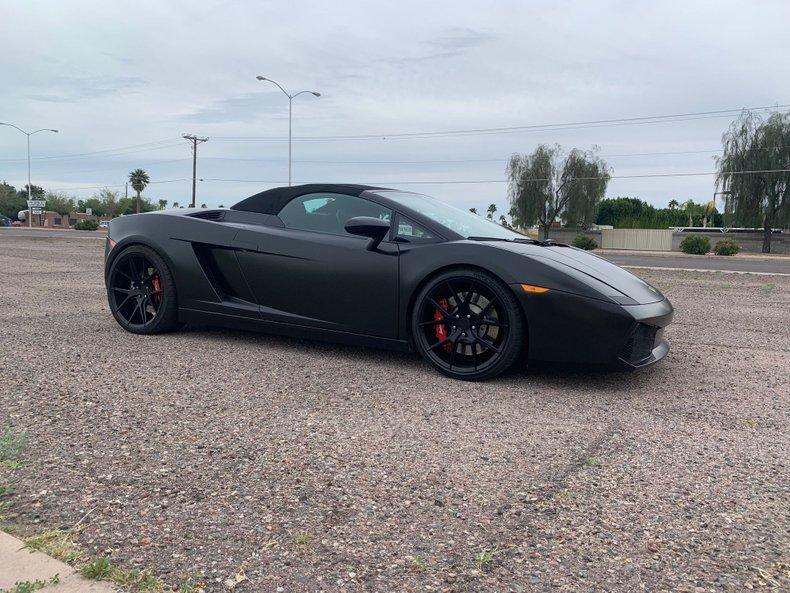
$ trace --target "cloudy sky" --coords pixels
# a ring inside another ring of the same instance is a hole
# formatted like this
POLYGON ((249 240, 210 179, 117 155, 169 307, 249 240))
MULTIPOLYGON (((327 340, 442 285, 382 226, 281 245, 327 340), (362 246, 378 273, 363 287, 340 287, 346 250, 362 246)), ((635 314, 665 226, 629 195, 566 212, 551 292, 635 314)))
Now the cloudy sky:
MULTIPOLYGON (((229 205, 262 189, 287 182, 287 99, 276 87, 254 80, 257 73, 273 78, 291 90, 317 90, 322 96, 303 95, 294 100, 294 182, 327 181, 371 183, 430 193, 465 206, 506 205, 505 162, 512 152, 528 152, 543 141, 587 149, 596 146, 615 173, 607 194, 636 196, 662 206, 672 199, 710 200, 714 177, 627 177, 713 171, 722 132, 734 118, 729 112, 656 123, 589 125, 470 134, 401 137, 397 134, 473 130, 696 113, 790 104, 790 4, 787 0, 645 1, 364 1, 161 0, 153 1, 0 0, 0 120, 27 128, 58 127, 60 134, 40 133, 32 138, 33 183, 85 197, 99 186, 121 187, 129 170, 142 166, 152 177, 148 197, 186 203, 190 196, 191 156, 183 132, 209 136, 198 152, 198 202, 229 205)), ((20 187, 26 182, 25 137, 13 129, 0 126, 0 178, 20 187)))

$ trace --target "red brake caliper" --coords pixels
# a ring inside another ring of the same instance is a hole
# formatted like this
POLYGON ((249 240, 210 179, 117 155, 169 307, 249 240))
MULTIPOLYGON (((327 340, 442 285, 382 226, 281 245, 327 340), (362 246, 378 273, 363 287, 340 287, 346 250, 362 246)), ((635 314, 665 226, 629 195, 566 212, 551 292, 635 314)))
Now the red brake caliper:
MULTIPOLYGON (((435 335, 438 341, 442 342, 447 339, 448 335, 446 324, 435 324, 435 335)), ((447 299, 443 298, 438 301, 438 303, 445 312, 449 311, 449 305, 447 299)), ((436 309, 433 318, 436 320, 441 320, 444 316, 440 310, 436 309)), ((452 345, 448 342, 442 346, 448 352, 450 352, 452 345)))
POLYGON ((162 294, 160 278, 158 274, 154 274, 151 279, 154 290, 154 298, 157 304, 161 302, 161 294, 162 294))

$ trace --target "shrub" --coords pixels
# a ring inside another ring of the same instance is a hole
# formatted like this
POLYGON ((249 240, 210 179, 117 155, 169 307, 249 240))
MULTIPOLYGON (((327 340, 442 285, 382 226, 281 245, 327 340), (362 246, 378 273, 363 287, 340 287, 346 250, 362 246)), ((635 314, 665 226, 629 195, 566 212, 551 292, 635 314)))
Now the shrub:
POLYGON ((595 250, 598 246, 597 242, 590 236, 579 233, 574 239, 572 243, 573 246, 584 250, 595 250))
POLYGON ((99 227, 99 223, 97 221, 89 219, 85 219, 80 221, 79 221, 74 225, 74 229, 78 230, 82 230, 95 231, 99 227))
POLYGON ((740 246, 735 240, 731 239, 725 239, 717 242, 714 248, 714 253, 717 255, 726 256, 730 256, 734 255, 740 251, 740 246))
POLYGON ((683 239, 680 245, 680 249, 685 253, 689 254, 706 255, 710 250, 710 242, 708 237, 701 235, 689 235, 683 239))

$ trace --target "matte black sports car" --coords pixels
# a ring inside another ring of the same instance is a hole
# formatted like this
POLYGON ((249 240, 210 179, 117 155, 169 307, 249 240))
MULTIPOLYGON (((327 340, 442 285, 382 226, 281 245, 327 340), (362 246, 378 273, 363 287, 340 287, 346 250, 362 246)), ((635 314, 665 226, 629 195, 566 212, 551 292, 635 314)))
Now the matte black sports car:
POLYGON ((626 271, 590 253, 548 241, 538 241, 424 195, 374 187, 331 184, 277 188, 254 195, 227 209, 171 210, 116 218, 111 222, 107 238, 105 277, 110 308, 118 323, 130 332, 152 334, 173 330, 190 321, 381 347, 415 350, 442 373, 460 379, 484 379, 503 373, 525 354, 529 360, 642 367, 662 359, 670 349, 662 334, 673 315, 673 306, 658 290, 626 271))

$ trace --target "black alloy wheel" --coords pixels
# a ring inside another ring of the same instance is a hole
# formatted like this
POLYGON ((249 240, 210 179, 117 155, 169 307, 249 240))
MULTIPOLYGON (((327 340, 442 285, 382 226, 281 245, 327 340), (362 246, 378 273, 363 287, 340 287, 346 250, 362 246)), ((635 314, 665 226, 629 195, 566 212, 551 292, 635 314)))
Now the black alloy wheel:
POLYGON ((417 349, 424 358, 442 373, 458 379, 479 380, 499 375, 509 369, 520 355, 526 335, 523 315, 515 297, 507 286, 492 275, 476 270, 453 270, 439 276, 428 283, 417 298, 412 317, 412 334, 417 349))
POLYGON ((108 302, 114 317, 123 328, 133 333, 148 334, 160 333, 177 328, 176 294, 173 279, 167 266, 160 256, 151 249, 141 245, 135 245, 125 249, 115 257, 109 271, 107 280, 108 302))

